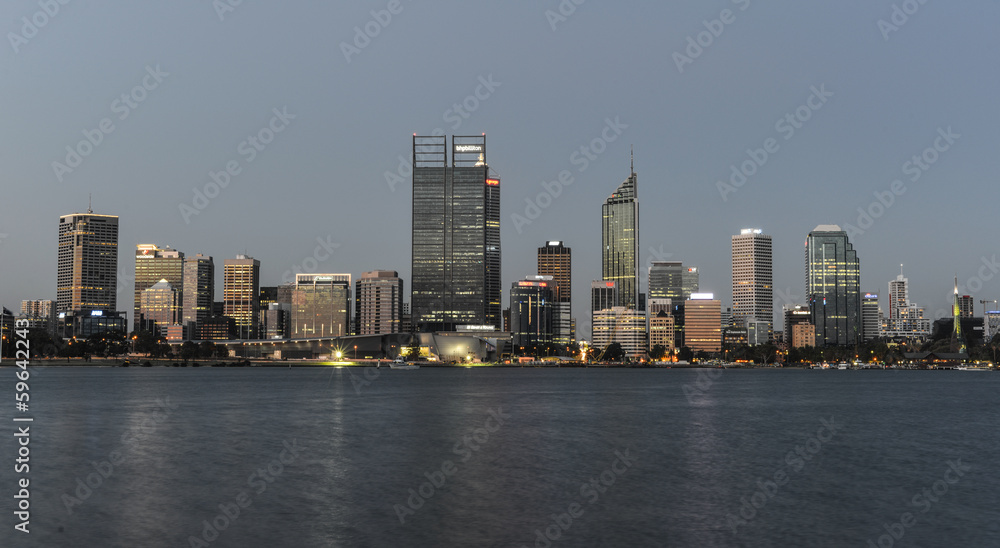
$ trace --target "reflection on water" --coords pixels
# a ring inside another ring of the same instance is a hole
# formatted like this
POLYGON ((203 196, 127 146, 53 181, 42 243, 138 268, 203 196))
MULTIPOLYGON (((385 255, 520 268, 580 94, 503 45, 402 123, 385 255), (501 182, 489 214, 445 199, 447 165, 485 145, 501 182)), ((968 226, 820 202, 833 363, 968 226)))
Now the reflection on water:
MULTIPOLYGON (((47 369, 32 388, 32 534, 15 537, 9 527, 0 534, 0 546, 57 546, 373 546, 865 546, 907 511, 917 516, 903 540, 929 546, 1000 545, 995 509, 1000 501, 1000 481, 991 462, 1000 451, 995 394, 1000 376, 941 372, 725 371, 692 396, 684 389, 700 381, 696 371, 666 370, 424 369, 413 371, 326 369, 47 369), (960 458, 971 467, 926 513, 912 504, 913 497, 942 477, 948 461, 960 458), (824 419, 841 426, 834 434, 816 434, 824 419)), ((13 443, 3 443, 0 458, 9 464, 15 457, 13 443)), ((3 466, 0 485, 14 486, 13 467, 3 466)), ((6 497, 1 508, 11 516, 13 499, 6 497)))

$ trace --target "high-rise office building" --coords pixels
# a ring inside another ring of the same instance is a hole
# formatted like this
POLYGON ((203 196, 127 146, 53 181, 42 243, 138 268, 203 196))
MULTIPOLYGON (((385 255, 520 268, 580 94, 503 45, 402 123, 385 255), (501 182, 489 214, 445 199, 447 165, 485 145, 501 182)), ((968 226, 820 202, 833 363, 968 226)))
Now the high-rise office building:
POLYGON ((386 270, 377 270, 363 273, 356 285, 356 297, 355 302, 357 335, 363 335, 397 333, 401 331, 403 296, 403 280, 398 276, 398 272, 386 270))
POLYGON ((861 314, 860 263, 852 244, 848 240, 847 233, 837 225, 818 225, 807 237, 805 248, 806 278, 806 293, 809 300, 812 323, 815 327, 817 342, 819 346, 856 344, 862 336, 861 314))
POLYGON ((679 261, 652 261, 648 269, 649 299, 670 299, 677 303, 682 302, 690 298, 690 294, 699 292, 699 281, 698 268, 691 266, 686 267, 679 261))
POLYGON ((119 220, 117 216, 95 214, 89 210, 84 214, 73 214, 61 216, 59 220, 57 274, 57 308, 59 312, 100 310, 113 312, 117 307, 117 271, 119 220))
POLYGON ((571 249, 564 246, 562 241, 548 241, 545 246, 538 248, 537 257, 537 264, 538 274, 542 276, 551 276, 555 285, 555 294, 553 304, 553 343, 560 345, 568 345, 573 343, 574 336, 571 303, 572 298, 571 249))
POLYGON ((618 306, 618 287, 617 282, 605 280, 595 280, 591 282, 591 312, 607 309, 618 306))
POLYGON ((640 310, 638 265, 639 249, 639 206, 637 196, 637 177, 633 166, 630 170, 630 175, 605 201, 602 206, 602 276, 604 280, 618 282, 619 306, 631 309, 640 310))
POLYGON ((169 247, 161 248, 154 244, 140 244, 136 246, 135 261, 135 268, 133 329, 140 329, 140 300, 142 291, 149 288, 165 279, 177 293, 179 297, 175 305, 179 309, 173 312, 182 316, 183 312, 184 254, 169 247))
POLYGON ((794 348, 800 348, 814 346, 816 338, 815 329, 811 323, 806 322, 804 323, 799 323, 792 326, 790 344, 794 348))
POLYGON ((236 259, 225 259, 224 264, 224 280, 223 291, 224 315, 233 319, 235 323, 238 339, 254 339, 258 337, 259 301, 259 280, 260 262, 252 257, 244 255, 237 255, 236 259))
POLYGON ((291 338, 336 337, 350 335, 351 274, 296 274, 296 285, 292 295, 291 338))
POLYGON ((647 320, 644 312, 618 306, 592 312, 592 346, 603 353, 611 343, 618 343, 622 348, 626 356, 633 358, 640 358, 646 354, 646 328, 647 320))
POLYGON ((538 276, 551 276, 556 285, 555 302, 571 302, 572 290, 572 273, 571 248, 564 246, 562 241, 548 241, 545 246, 539 247, 537 251, 537 262, 538 276))
POLYGON ((215 275, 213 257, 200 254, 184 258, 182 296, 182 323, 189 328, 189 333, 193 335, 194 329, 190 322, 198 322, 212 316, 212 307, 215 295, 214 290, 215 275))
MULTIPOLYGON (((787 304, 783 306, 784 323, 784 336, 787 341, 791 342, 793 339, 793 329, 795 325, 802 324, 811 324, 811 313, 808 305, 797 305, 787 304)), ((815 341, 810 341, 807 346, 815 346, 815 341)))
POLYGON ((448 165, 447 136, 430 137, 413 135, 412 230, 412 274, 411 291, 412 321, 420 331, 454 330, 460 325, 491 325, 501 329, 501 306, 500 179, 486 164, 486 136, 452 136, 451 165, 448 165))
POLYGON ((695 293, 684 303, 684 345, 688 347, 693 351, 714 352, 720 352, 722 343, 721 314, 721 301, 714 299, 714 295, 709 293, 695 293))
MULTIPOLYGON (((881 329, 881 313, 879 305, 879 296, 875 293, 865 293, 862 297, 862 326, 863 340, 868 341, 879 337, 881 329)), ((892 282, 890 282, 890 295, 892 290, 892 282)))
POLYGON ((668 353, 673 353, 675 346, 674 319, 668 310, 659 310, 653 314, 651 305, 649 324, 649 345, 650 349, 660 346, 664 347, 668 353))
POLYGON ((142 320, 138 323, 149 322, 154 333, 166 336, 166 328, 172 325, 178 324, 180 309, 178 305, 179 293, 166 279, 162 279, 150 287, 140 292, 140 302, 138 317, 142 320))
POLYGON ((521 354, 527 349, 553 342, 553 306, 556 293, 552 276, 533 276, 513 283, 510 290, 510 329, 512 345, 516 353, 521 354))
POLYGON ((745 320, 750 318, 768 323, 769 329, 773 324, 773 279, 772 241, 771 236, 763 234, 760 229, 742 229, 740 234, 731 236, 732 260, 732 309, 731 318, 745 320))

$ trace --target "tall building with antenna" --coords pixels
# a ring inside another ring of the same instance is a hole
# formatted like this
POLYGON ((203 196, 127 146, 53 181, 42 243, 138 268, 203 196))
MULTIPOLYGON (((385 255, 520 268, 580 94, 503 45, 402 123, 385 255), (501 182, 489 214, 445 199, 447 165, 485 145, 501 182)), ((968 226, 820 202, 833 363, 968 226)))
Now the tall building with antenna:
POLYGON ((643 308, 640 301, 638 268, 639 246, 639 206, 637 196, 637 176, 634 170, 634 156, 630 164, 630 174, 604 202, 602 206, 602 276, 604 280, 617 282, 618 292, 618 305, 630 309, 639 310, 643 308))
POLYGON ((57 272, 57 308, 59 312, 106 311, 115 311, 117 307, 117 276, 119 217, 112 215, 95 214, 89 204, 87 212, 64 215, 59 218, 57 272))

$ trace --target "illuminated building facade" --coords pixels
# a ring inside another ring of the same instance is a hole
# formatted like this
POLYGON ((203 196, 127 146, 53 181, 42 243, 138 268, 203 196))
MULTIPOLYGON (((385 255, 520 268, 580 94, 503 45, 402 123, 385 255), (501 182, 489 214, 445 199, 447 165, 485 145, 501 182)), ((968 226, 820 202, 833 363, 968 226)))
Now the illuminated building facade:
POLYGON ((491 325, 498 329, 502 327, 501 303, 500 179, 486 164, 486 136, 452 136, 451 165, 448 165, 447 136, 413 136, 412 229, 412 271, 411 294, 412 322, 419 331, 452 331, 461 325, 491 325))
POLYGON ((846 232, 836 225, 818 225, 807 237, 805 246, 806 292, 810 307, 811 321, 815 328, 816 346, 851 345, 859 342, 862 336, 860 276, 860 263, 852 244, 848 240, 846 232))
POLYGON ((291 338, 333 337, 350 335, 351 274, 296 274, 295 288, 292 293, 291 316, 291 338))
POLYGON ((773 279, 772 240, 771 236, 763 234, 760 229, 743 229, 740 234, 731 236, 732 286, 732 309, 731 318, 737 320, 746 320, 750 319, 767 322, 769 331, 773 323, 773 279))
POLYGON ((356 286, 356 334, 361 335, 396 333, 401 331, 403 288, 403 280, 398 277, 398 271, 377 270, 363 273, 356 286))
POLYGON ((548 241, 545 246, 537 248, 537 266, 538 274, 544 276, 551 276, 555 285, 555 293, 553 305, 553 342, 560 345, 568 345, 574 342, 575 336, 571 309, 572 289, 572 270, 571 249, 564 246, 562 241, 548 241))
POLYGON ((695 293, 684 303, 684 345, 688 347, 693 351, 714 352, 720 352, 722 344, 721 313, 721 301, 714 299, 714 295, 709 293, 695 293))
POLYGON ((556 290, 552 276, 534 276, 513 283, 510 290, 510 329, 512 344, 516 353, 520 354, 524 350, 542 344, 553 343, 553 308, 556 290))
POLYGON ((637 196, 637 175, 632 167, 628 178, 606 199, 602 206, 602 276, 604 280, 618 282, 618 305, 626 308, 640 310, 638 266, 639 248, 639 206, 637 196))
POLYGON ((150 287, 141 291, 139 313, 138 317, 142 320, 152 323, 153 333, 164 334, 167 327, 178 323, 178 316, 180 309, 178 305, 179 294, 167 279, 162 279, 150 287))
POLYGON ((135 259, 133 329, 140 329, 140 309, 142 292, 165 279, 178 294, 175 315, 183 316, 184 261, 184 254, 169 247, 161 248, 154 244, 138 244, 136 248, 135 259))
POLYGON ((188 327, 190 333, 194 332, 190 322, 198 322, 212 315, 212 308, 215 295, 214 290, 215 274, 213 257, 200 254, 184 258, 182 296, 182 323, 188 327))
POLYGON ((59 218, 57 272, 57 308, 59 312, 101 310, 115 311, 117 307, 117 273, 119 217, 111 215, 100 215, 89 213, 64 215, 59 218))
POLYGON ((244 255, 237 255, 236 259, 225 259, 224 264, 224 280, 223 291, 224 315, 235 320, 237 339, 254 339, 258 338, 259 298, 259 280, 260 262, 252 257, 244 255))
POLYGON ((648 269, 649 299, 671 299, 674 303, 679 303, 689 299, 691 294, 699 292, 699 275, 698 268, 693 266, 685 266, 679 261, 652 261, 648 269))

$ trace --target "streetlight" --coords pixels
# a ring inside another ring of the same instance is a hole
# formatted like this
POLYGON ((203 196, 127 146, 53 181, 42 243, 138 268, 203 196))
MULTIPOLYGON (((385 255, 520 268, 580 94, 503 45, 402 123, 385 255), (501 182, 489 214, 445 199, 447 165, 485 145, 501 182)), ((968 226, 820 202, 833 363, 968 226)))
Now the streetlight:
POLYGON ((357 360, 357 345, 354 345, 354 360, 357 360))

